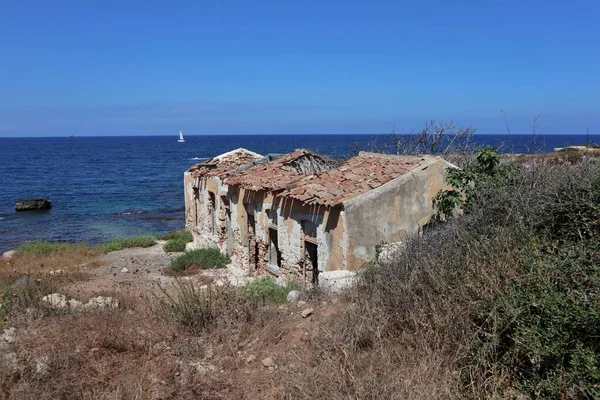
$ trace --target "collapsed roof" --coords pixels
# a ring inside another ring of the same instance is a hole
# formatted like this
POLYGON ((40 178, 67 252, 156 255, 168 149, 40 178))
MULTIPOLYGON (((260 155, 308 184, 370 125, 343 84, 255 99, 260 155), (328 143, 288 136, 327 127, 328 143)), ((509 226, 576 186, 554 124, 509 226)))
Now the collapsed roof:
POLYGON ((249 190, 258 191, 263 190, 275 193, 279 196, 293 198, 307 204, 320 204, 330 206, 340 205, 345 201, 366 193, 399 177, 438 157, 426 156, 399 156, 365 152, 360 152, 358 156, 346 160, 334 168, 324 157, 303 149, 299 149, 285 155, 273 154, 263 157, 256 153, 243 149, 238 149, 196 165, 188 170, 196 176, 217 176, 230 186, 239 186, 249 190))

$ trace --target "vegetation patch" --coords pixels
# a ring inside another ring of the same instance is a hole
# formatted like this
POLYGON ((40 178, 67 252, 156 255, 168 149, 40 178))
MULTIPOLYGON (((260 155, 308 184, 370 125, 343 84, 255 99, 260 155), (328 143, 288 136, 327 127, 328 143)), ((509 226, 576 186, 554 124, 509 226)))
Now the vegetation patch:
POLYGON ((90 248, 86 243, 76 243, 60 242, 38 241, 31 242, 27 242, 18 246, 16 250, 18 254, 47 255, 55 252, 62 251, 62 252, 72 250, 86 250, 90 248))
POLYGON ((234 288, 229 286, 209 287, 199 287, 190 281, 182 280, 177 280, 171 287, 160 287, 161 293, 156 296, 163 314, 169 322, 180 328, 196 334, 221 323, 229 327, 236 322, 247 322, 252 318, 255 308, 255 304, 249 301, 234 288))
POLYGON ((4 280, 0 282, 0 314, 0 329, 5 326, 11 313, 15 310, 23 312, 28 309, 39 306, 41 302, 41 298, 56 291, 56 287, 49 281, 41 279, 35 279, 28 276, 23 276, 12 282, 4 280))
POLYGON ((189 268, 207 269, 218 268, 225 268, 230 262, 229 256, 222 254, 218 248, 214 247, 209 247, 186 252, 171 262, 171 269, 176 272, 184 271, 189 268))
POLYGON ((193 239, 191 232, 184 230, 179 230, 170 233, 162 238, 166 238, 167 242, 163 245, 163 249, 167 252, 184 252, 186 248, 186 244, 192 241, 193 239))
POLYGON ((141 247, 142 248, 150 247, 156 244, 156 239, 151 236, 139 236, 137 237, 132 237, 115 239, 105 243, 98 246, 103 252, 109 252, 121 250, 127 248, 141 247))
POLYGON ((257 279, 248 284, 244 289, 244 293, 250 298, 255 300, 259 300, 263 302, 263 304, 282 304, 287 302, 287 295, 292 290, 297 290, 301 289, 301 286, 295 282, 287 282, 284 286, 278 285, 272 277, 266 276, 257 279))

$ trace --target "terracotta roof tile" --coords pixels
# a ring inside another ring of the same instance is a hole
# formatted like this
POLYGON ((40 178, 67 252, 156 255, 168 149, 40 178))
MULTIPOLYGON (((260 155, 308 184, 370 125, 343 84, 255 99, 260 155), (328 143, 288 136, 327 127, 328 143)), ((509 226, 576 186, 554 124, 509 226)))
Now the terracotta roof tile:
POLYGON ((420 165, 421 157, 391 156, 369 153, 360 153, 360 155, 346 161, 340 166, 325 172, 318 173, 308 177, 304 177, 294 182, 294 187, 285 190, 279 195, 295 198, 310 204, 321 204, 334 206, 372 190, 408 172, 412 169, 420 165))

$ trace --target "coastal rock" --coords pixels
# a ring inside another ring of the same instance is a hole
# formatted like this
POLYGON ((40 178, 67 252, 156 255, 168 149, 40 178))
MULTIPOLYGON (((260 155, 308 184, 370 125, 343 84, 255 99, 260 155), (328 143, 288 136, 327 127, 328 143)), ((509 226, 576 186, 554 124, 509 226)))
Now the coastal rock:
POLYGON ((287 296, 287 302, 297 302, 299 299, 301 295, 301 292, 296 290, 293 290, 289 292, 287 296))
POLYGON ((83 303, 79 301, 74 299, 70 299, 69 301, 68 299, 68 305, 70 309, 79 309, 83 307, 83 303))
POLYGON ((49 209, 51 206, 51 201, 46 198, 38 198, 34 199, 21 199, 15 201, 15 210, 18 211, 43 210, 49 209))
POLYGON ((116 300, 110 297, 97 296, 89 300, 87 304, 84 306, 87 308, 118 308, 120 303, 116 300))
POLYGON ((14 327, 9 327, 11 328, 4 329, 3 332, 2 337, 3 341, 7 343, 8 344, 14 344, 16 340, 16 328, 14 327))
POLYGON ((49 295, 42 297, 42 302, 49 303, 50 307, 60 309, 66 308, 68 304, 65 296, 61 294, 58 293, 54 293, 49 295))
POLYGON ((16 253, 16 251, 15 250, 11 250, 3 253, 2 258, 3 259, 8 261, 9 260, 13 259, 16 253))

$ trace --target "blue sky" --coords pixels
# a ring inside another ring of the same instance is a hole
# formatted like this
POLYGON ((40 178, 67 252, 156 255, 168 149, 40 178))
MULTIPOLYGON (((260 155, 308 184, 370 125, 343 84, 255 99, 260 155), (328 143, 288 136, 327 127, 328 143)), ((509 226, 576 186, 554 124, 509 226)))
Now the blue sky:
POLYGON ((495 1, 265 1, 56 1, 0 1, 0 136, 126 135, 171 134, 181 129, 188 134, 216 134, 385 133, 395 128, 408 131, 421 127, 426 120, 435 119, 478 127, 480 133, 505 133, 504 109, 514 133, 530 133, 533 116, 540 114, 542 134, 600 132, 600 3, 596 1, 519 0, 495 1))

